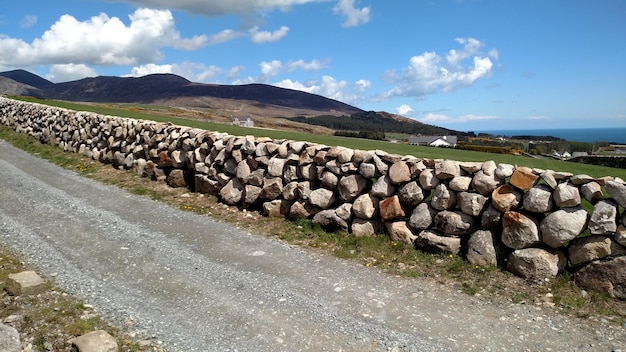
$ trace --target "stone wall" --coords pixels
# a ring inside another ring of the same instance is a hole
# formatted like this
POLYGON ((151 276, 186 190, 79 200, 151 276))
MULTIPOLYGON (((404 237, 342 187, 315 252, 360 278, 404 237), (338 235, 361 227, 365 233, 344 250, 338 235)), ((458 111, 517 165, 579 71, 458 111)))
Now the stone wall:
POLYGON ((570 159, 567 161, 589 164, 598 165, 617 168, 626 168, 626 155, 591 155, 589 156, 583 156, 570 159))
POLYGON ((188 187, 197 192, 217 195, 222 203, 262 211, 267 216, 283 216, 292 219, 310 219, 329 231, 344 230, 355 236, 371 236, 385 232, 393 240, 413 244, 418 250, 459 254, 475 265, 498 265, 524 278, 552 278, 568 270, 575 272, 577 283, 584 287, 603 287, 614 297, 626 299, 626 282, 621 255, 626 253, 626 212, 619 213, 626 205, 626 186, 623 180, 609 176, 601 178, 488 162, 460 162, 449 160, 436 160, 390 154, 383 151, 362 151, 343 147, 249 136, 237 136, 162 123, 79 112, 0 98, 0 123, 69 152, 77 152, 119 168, 131 169, 144 176, 164 181, 174 187, 188 187), (593 205, 591 214, 580 205, 585 201, 593 205))

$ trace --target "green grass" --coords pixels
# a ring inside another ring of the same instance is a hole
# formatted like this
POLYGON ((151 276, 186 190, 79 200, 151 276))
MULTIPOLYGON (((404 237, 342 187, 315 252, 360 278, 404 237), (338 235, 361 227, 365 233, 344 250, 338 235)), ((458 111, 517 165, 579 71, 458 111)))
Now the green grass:
POLYGON ((368 150, 383 150, 389 153, 404 155, 412 155, 420 158, 437 159, 444 159, 462 161, 481 162, 492 160, 498 163, 505 163, 536 168, 570 172, 577 174, 587 174, 594 177, 612 176, 626 179, 626 169, 613 168, 601 166, 567 162, 548 158, 538 159, 522 156, 487 153, 446 148, 440 148, 394 143, 356 138, 322 135, 295 132, 242 127, 225 124, 147 113, 126 109, 41 99, 19 97, 15 99, 82 111, 89 111, 101 114, 156 121, 161 122, 170 122, 174 124, 213 131, 225 132, 236 136, 253 135, 259 137, 269 137, 275 139, 295 140, 312 142, 332 146, 345 146, 353 149, 368 150))

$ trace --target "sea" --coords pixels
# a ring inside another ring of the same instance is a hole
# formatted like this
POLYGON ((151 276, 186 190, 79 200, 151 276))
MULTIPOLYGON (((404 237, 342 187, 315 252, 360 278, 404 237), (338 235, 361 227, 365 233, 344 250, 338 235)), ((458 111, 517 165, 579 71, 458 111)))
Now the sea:
POLYGON ((626 127, 618 127, 616 128, 594 128, 572 129, 543 129, 521 130, 493 130, 475 131, 475 133, 486 133, 494 135, 509 136, 521 135, 542 136, 551 136, 560 138, 568 141, 589 142, 600 142, 598 141, 608 142, 614 144, 626 144, 626 127))

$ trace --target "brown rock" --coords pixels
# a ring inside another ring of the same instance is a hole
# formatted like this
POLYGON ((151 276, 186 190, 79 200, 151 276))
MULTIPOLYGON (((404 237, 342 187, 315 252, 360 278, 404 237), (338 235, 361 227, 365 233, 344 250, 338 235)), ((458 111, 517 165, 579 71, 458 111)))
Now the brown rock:
POLYGON ((535 278, 540 279, 556 277, 559 273, 563 272, 567 264, 567 259, 564 253, 560 251, 551 251, 539 248, 527 248, 515 250, 509 257, 507 263, 507 270, 523 278, 535 278))
POLYGON ((412 244, 415 240, 417 236, 413 234, 404 221, 397 221, 395 222, 386 222, 385 227, 389 235, 391 240, 395 242, 401 242, 409 244, 412 244))
POLYGON ((382 219, 387 220, 395 219, 404 217, 405 213, 402 208, 401 204, 397 195, 396 195, 379 202, 379 209, 382 219))
POLYGON ((368 237, 372 237, 382 232, 382 226, 379 222, 363 219, 357 218, 352 222, 351 227, 351 232, 354 236, 359 237, 367 236, 368 237))
POLYGON ((591 182, 581 185, 580 190, 584 198, 591 203, 594 203, 604 198, 600 184, 596 182, 591 182))
POLYGON ((435 175, 438 179, 442 180, 451 179, 455 177, 460 176, 460 166, 458 162, 450 160, 441 160, 436 162, 435 167, 435 175))
POLYGON ((33 271, 24 271, 22 272, 13 274, 9 274, 7 279, 5 288, 9 294, 16 296, 23 295, 36 295, 41 293, 45 291, 45 284, 44 280, 40 277, 33 271))
POLYGON ((541 243, 537 224, 535 220, 521 213, 513 211, 504 212, 503 222, 502 241, 507 247, 515 249, 522 249, 541 243))
POLYGON ((510 184, 519 189, 523 191, 527 191, 535 185, 539 178, 539 176, 534 174, 530 168, 526 167, 517 167, 514 172, 510 179, 510 184))
POLYGON ((586 237, 578 238, 572 241, 568 247, 568 251, 570 263, 575 266, 584 263, 603 258, 608 256, 621 255, 626 253, 626 248, 618 243, 608 236, 593 235, 586 237))
POLYGON ((407 163, 403 161, 400 161, 395 163, 389 168, 388 173, 389 178, 392 184, 401 184, 407 182, 411 179, 411 175, 409 167, 407 163))
POLYGON ((509 184, 506 184, 499 187, 492 192, 492 204, 498 211, 505 212, 511 210, 517 207, 520 202, 523 196, 517 191, 509 184))

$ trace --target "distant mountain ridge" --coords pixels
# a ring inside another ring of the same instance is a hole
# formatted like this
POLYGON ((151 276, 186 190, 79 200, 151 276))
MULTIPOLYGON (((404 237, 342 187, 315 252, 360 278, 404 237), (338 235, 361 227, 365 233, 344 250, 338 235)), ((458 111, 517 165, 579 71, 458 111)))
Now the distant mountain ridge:
MULTIPOLYGON (((258 104, 319 111, 320 112, 334 112, 348 115, 363 111, 359 108, 331 99, 310 93, 262 84, 232 85, 222 85, 195 83, 174 74, 153 74, 141 77, 124 77, 102 76, 55 84, 36 75, 23 70, 0 72, 0 76, 7 77, 19 83, 30 85, 41 90, 37 96, 44 98, 72 101, 111 103, 153 103, 183 98, 196 98, 207 97, 223 99, 250 101, 258 104)), ((193 106, 193 99, 188 99, 186 105, 193 106)))

